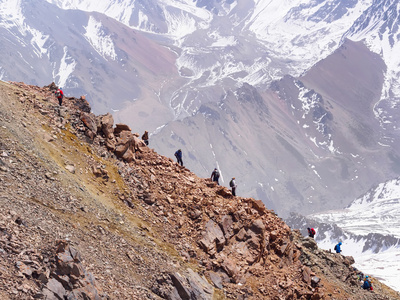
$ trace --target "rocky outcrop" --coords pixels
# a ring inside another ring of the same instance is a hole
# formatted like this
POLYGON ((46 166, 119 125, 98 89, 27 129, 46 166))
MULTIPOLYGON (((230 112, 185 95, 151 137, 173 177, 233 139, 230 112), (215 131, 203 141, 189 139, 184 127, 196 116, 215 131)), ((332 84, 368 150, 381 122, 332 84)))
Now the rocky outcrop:
POLYGON ((12 211, 9 216, 16 220, 12 223, 7 223, 0 219, 0 252, 3 264, 0 268, 1 275, 6 276, 11 280, 15 271, 19 281, 9 283, 10 293, 10 299, 80 299, 95 300, 108 299, 109 297, 101 292, 93 275, 87 271, 82 263, 82 258, 80 253, 66 241, 57 241, 53 247, 49 249, 36 249, 29 243, 30 239, 27 235, 30 235, 27 229, 28 221, 18 216, 12 211), (15 265, 15 270, 10 266, 15 265))
POLYGON ((187 269, 181 273, 176 272, 162 275, 157 277, 156 281, 157 283, 151 288, 155 293, 165 299, 176 300, 212 300, 214 296, 214 289, 204 276, 200 276, 199 274, 195 272, 191 269, 187 269))
POLYGON ((42 284, 42 292, 45 299, 92 299, 94 300, 107 299, 107 296, 100 296, 96 282, 92 274, 86 271, 81 262, 82 262, 81 254, 74 248, 69 246, 66 241, 58 241, 54 252, 54 257, 51 257, 50 266, 44 269, 50 271, 48 277, 45 271, 36 274, 42 284))

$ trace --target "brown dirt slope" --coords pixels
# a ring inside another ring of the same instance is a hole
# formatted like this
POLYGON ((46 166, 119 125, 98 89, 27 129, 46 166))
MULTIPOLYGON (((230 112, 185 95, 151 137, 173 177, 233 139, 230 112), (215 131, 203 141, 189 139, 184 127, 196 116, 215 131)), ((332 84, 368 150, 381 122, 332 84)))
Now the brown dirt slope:
POLYGON ((292 230, 260 201, 249 198, 233 197, 229 190, 197 176, 190 171, 142 144, 135 134, 122 124, 113 126, 110 116, 93 116, 85 99, 66 98, 64 107, 59 108, 52 92, 54 84, 43 88, 17 83, 0 82, 0 299, 400 299, 397 293, 376 281, 374 292, 363 291, 352 267, 353 259, 318 249, 314 241, 292 230))

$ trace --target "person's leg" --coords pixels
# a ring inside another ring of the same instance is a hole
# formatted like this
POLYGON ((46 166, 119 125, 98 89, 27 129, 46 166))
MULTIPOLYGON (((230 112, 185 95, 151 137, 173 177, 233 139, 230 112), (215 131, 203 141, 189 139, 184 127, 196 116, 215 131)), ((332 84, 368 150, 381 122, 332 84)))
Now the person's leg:
POLYGON ((58 98, 59 104, 59 106, 62 106, 62 98, 58 98))

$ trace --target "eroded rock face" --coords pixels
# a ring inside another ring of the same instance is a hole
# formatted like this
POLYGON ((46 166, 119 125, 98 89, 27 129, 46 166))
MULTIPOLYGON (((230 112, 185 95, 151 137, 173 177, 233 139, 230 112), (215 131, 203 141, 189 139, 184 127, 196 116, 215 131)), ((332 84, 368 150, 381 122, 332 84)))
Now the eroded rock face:
POLYGON ((225 237, 219 225, 210 219, 207 224, 205 226, 205 230, 203 234, 203 236, 199 243, 204 250, 211 255, 215 254, 218 249, 222 248, 226 241, 225 237))
MULTIPOLYGON (((49 267, 51 271, 47 282, 42 289, 44 295, 49 299, 88 299, 95 300, 106 299, 109 297, 101 296, 99 294, 97 284, 92 274, 87 272, 82 264, 82 259, 80 253, 74 248, 69 246, 69 244, 65 241, 58 241, 56 247, 54 260, 49 267)), ((47 276, 43 273, 41 275, 45 277, 40 280, 45 281, 47 276)))
POLYGON ((157 280, 158 284, 153 287, 153 291, 164 299, 179 300, 187 299, 188 300, 212 300, 214 296, 214 289, 205 277, 198 274, 191 269, 187 269, 181 273, 176 272, 159 276, 157 280))

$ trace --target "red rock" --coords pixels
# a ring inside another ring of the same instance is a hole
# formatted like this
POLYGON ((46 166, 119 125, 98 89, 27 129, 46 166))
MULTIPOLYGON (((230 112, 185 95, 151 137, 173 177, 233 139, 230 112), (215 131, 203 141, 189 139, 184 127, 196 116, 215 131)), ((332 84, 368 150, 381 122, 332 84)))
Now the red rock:
POLYGON ((112 139, 114 136, 113 131, 114 133, 113 126, 114 122, 113 117, 111 114, 107 113, 107 114, 102 116, 101 118, 102 130, 105 135, 107 139, 112 139))

